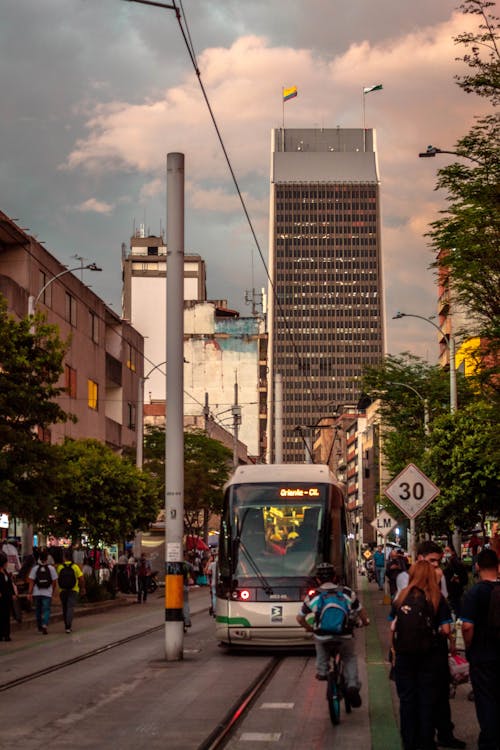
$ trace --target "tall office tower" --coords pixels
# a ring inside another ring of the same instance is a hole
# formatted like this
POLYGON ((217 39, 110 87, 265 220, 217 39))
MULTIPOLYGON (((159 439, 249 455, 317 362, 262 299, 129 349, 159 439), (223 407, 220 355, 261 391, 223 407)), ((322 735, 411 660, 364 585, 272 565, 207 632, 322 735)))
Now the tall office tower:
POLYGON ((384 352, 380 227, 379 183, 374 130, 337 129, 276 129, 272 131, 270 210, 270 272, 272 287, 269 292, 270 369, 268 423, 268 460, 275 461, 274 418, 274 376, 281 373, 283 384, 283 461, 303 462, 306 455, 305 442, 312 438, 315 425, 341 405, 358 401, 360 394, 359 378, 365 365, 380 362, 384 352))

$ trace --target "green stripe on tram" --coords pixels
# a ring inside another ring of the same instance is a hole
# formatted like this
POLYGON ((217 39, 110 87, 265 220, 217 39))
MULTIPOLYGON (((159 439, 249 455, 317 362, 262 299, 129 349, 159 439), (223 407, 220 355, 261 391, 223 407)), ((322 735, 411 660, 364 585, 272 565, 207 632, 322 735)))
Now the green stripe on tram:
POLYGON ((243 617, 236 617, 216 616, 216 622, 225 624, 231 626, 251 627, 251 623, 247 619, 243 617))
POLYGON ((366 578, 362 578, 363 603, 372 624, 365 631, 366 654, 368 682, 370 728, 372 741, 371 750, 397 750, 401 748, 400 734, 394 713, 390 683, 385 662, 386 656, 383 652, 381 642, 379 638, 374 609, 372 605, 372 596, 381 593, 369 591, 366 578))

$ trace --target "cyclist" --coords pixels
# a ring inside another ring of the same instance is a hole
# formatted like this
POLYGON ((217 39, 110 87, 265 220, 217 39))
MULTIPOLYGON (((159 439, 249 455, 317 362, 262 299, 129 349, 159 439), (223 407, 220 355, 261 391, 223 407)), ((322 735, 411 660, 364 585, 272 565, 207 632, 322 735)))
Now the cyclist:
POLYGON ((355 592, 346 586, 339 585, 334 568, 330 563, 320 563, 316 570, 316 578, 319 585, 315 592, 306 597, 297 616, 297 620, 301 626, 313 634, 316 653, 316 679, 326 681, 327 677, 329 657, 328 642, 335 642, 339 647, 339 651, 343 662, 347 696, 352 707, 356 708, 361 706, 360 683, 358 675, 358 667, 353 638, 353 628, 359 624, 368 625, 370 621, 355 592), (341 593, 347 603, 349 612, 348 625, 343 634, 326 635, 315 632, 318 628, 317 617, 311 623, 311 615, 318 615, 321 604, 321 593, 335 590, 341 593))

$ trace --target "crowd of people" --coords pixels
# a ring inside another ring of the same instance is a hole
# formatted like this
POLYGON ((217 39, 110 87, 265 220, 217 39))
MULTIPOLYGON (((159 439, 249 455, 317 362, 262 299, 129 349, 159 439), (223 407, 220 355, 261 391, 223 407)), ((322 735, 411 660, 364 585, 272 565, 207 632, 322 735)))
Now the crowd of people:
MULTIPOLYGON (((456 655, 455 624, 458 620, 461 624, 472 689, 470 696, 474 701, 479 727, 478 750, 500 750, 500 585, 500 556, 494 546, 487 545, 475 550, 471 582, 468 570, 450 545, 443 549, 435 541, 428 540, 419 544, 415 561, 411 566, 399 550, 392 551, 385 563, 373 561, 376 568, 383 568, 391 596, 391 632, 393 671, 400 704, 400 729, 404 750, 433 750, 437 747, 464 748, 467 744, 455 736, 450 705, 450 656, 456 655)), ((382 576, 379 572, 377 579, 381 588, 382 576)))

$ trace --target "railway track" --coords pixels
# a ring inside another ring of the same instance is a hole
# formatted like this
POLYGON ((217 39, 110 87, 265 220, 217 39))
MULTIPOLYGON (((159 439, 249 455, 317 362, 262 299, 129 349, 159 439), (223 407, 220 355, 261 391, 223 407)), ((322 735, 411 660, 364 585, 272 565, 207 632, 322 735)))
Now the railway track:
POLYGON ((22 684, 33 681, 41 677, 60 670, 80 662, 94 657, 118 647, 158 631, 164 628, 164 624, 152 627, 118 640, 114 641, 75 657, 57 663, 44 668, 0 684, 0 693, 14 688, 22 684))
MULTIPOLYGON (((260 672, 243 692, 237 697, 229 708, 225 715, 203 741, 198 745, 197 750, 220 750, 233 735, 248 712, 272 678, 285 656, 272 656, 260 672)), ((139 639, 160 631, 164 629, 164 623, 146 629, 123 638, 121 638, 71 658, 56 663, 5 682, 0 683, 0 692, 6 692, 26 683, 33 682, 40 678, 72 666, 80 662, 94 658, 139 639)))
POLYGON ((215 728, 205 740, 198 746, 197 750, 220 750, 234 732, 248 710, 262 692, 274 674, 284 657, 280 656, 273 657, 247 689, 238 698, 234 703, 224 718, 215 728))

